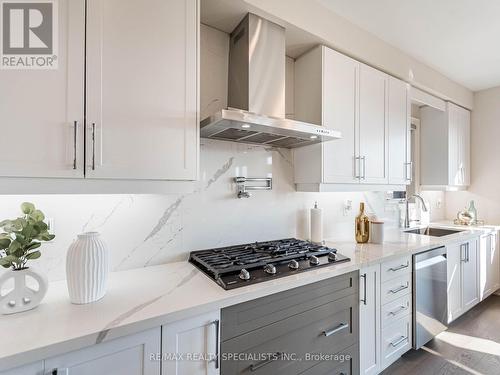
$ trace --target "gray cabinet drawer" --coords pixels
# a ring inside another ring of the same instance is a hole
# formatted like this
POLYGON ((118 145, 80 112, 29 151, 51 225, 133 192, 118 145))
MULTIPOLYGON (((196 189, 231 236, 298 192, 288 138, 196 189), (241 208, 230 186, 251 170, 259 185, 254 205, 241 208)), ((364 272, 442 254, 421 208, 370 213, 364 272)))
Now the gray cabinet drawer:
POLYGON ((247 374, 268 375, 291 375, 298 374, 320 363, 321 359, 316 356, 307 358, 307 353, 324 354, 332 355, 347 347, 357 344, 359 335, 358 308, 358 294, 342 298, 253 331, 222 342, 221 347, 223 358, 220 372, 225 375, 247 374), (267 353, 276 354, 268 358, 267 353), (238 355, 237 359, 231 358, 232 355, 238 355))
POLYGON ((338 353, 330 360, 326 360, 316 365, 301 373, 301 375, 355 375, 359 374, 359 362, 357 359, 359 355, 359 349, 358 345, 354 345, 338 353))
POLYGON ((289 317, 350 295, 357 294, 358 290, 358 272, 353 272, 347 274, 283 292, 264 297, 258 299, 222 309, 221 314, 221 320, 223 323, 221 329, 221 336, 223 341, 227 340, 251 331, 274 323, 289 317))

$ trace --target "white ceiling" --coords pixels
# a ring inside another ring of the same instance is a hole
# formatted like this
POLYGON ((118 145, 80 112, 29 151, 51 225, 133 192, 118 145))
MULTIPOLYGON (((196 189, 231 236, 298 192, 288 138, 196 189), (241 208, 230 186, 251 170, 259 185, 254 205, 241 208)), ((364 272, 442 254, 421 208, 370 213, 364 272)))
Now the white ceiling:
POLYGON ((435 69, 455 81, 474 91, 480 90, 500 85, 500 0, 318 0, 326 7, 360 27, 435 69))

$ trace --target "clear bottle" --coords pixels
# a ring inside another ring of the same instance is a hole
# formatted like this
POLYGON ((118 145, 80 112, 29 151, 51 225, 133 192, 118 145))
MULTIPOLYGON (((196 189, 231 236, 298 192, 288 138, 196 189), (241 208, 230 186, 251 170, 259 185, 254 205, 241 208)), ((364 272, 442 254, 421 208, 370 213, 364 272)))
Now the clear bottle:
POLYGON ((360 213, 356 216, 355 223, 355 237, 357 243, 367 243, 369 239, 369 219, 365 212, 365 206, 364 202, 360 202, 360 213))
POLYGON ((471 218, 471 224, 476 224, 477 222, 478 215, 477 213, 477 209, 476 209, 474 200, 471 200, 469 204, 469 206, 467 210, 471 218))

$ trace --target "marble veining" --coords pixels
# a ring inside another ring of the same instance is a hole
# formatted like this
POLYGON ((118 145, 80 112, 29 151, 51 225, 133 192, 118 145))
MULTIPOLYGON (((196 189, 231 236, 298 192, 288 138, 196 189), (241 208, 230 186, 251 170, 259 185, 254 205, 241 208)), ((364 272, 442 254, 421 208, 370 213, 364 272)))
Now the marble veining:
POLYGON ((179 207, 185 197, 181 196, 171 205, 166 209, 162 216, 159 220, 157 224, 153 229, 146 237, 143 242, 149 241, 148 240, 156 235, 165 225, 168 221, 172 215, 179 207))
POLYGON ((233 164, 234 160, 234 157, 230 157, 226 163, 214 173, 213 177, 210 178, 207 183, 205 189, 207 189, 229 170, 233 164))
POLYGON ((111 322, 102 330, 99 333, 96 340, 96 344, 103 342, 110 330, 115 327, 123 321, 128 318, 139 312, 148 306, 153 304, 168 295, 172 293, 176 288, 180 288, 191 280, 198 272, 197 270, 193 269, 174 286, 168 291, 166 293, 154 298, 139 305, 122 314, 115 319, 111 322))

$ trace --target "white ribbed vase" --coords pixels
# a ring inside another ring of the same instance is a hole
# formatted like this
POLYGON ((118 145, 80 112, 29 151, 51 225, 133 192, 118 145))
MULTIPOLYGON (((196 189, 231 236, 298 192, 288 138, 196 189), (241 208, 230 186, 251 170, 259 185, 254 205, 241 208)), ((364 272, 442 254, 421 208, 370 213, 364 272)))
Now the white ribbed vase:
POLYGON ((67 254, 66 267, 66 272, 69 295, 71 302, 75 304, 84 304, 96 301, 100 299, 105 295, 109 270, 109 254, 106 245, 101 239, 99 233, 95 232, 87 232, 78 235, 78 237, 70 246, 67 254))

